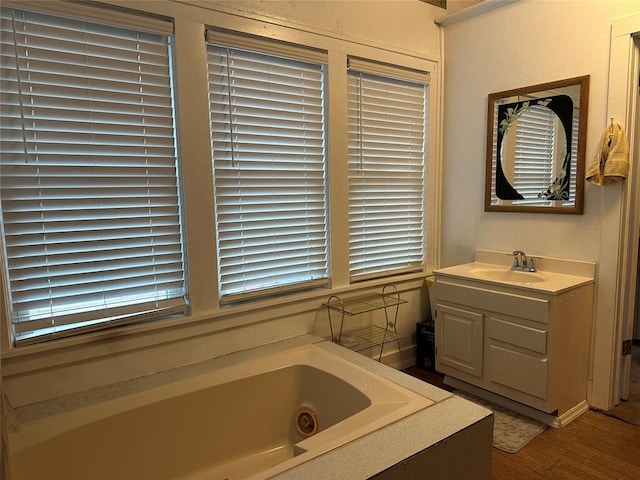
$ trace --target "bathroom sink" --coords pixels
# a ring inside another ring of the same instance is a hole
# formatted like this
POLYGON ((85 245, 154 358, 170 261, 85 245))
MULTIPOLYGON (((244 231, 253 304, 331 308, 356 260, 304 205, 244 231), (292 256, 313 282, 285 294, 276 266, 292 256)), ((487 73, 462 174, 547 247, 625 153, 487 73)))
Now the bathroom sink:
POLYGON ((483 268, 479 269, 471 269, 470 274, 479 278, 487 280, 515 283, 531 283, 544 282, 546 278, 535 272, 517 271, 499 268, 483 268))
POLYGON ((595 273, 595 263, 536 256, 535 261, 537 271, 533 272, 518 270, 511 270, 513 256, 512 252, 499 252, 479 250, 475 253, 479 260, 467 263, 460 264, 434 270, 435 280, 445 283, 454 279, 460 279, 472 282, 481 282, 483 287, 514 289, 556 294, 584 285, 594 283, 595 273))

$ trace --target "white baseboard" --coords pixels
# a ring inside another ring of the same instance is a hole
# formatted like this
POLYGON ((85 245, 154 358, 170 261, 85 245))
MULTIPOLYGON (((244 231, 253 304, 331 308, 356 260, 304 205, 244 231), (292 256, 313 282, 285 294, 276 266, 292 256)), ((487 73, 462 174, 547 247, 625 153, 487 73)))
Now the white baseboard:
POLYGON ((574 420, 585 412, 589 410, 589 406, 586 400, 584 400, 570 409, 559 417, 559 426, 563 427, 570 423, 570 422, 574 420))
POLYGON ((549 426, 556 428, 564 427, 583 413, 587 411, 589 407, 586 401, 582 401, 560 416, 552 415, 481 388, 468 383, 453 377, 446 375, 444 379, 444 383, 452 387, 469 393, 478 397, 542 422, 549 426))
MULTIPOLYGON (((416 365, 417 359, 417 355, 416 346, 415 345, 402 348, 402 352, 401 357, 398 348, 385 348, 382 356, 380 362, 398 370, 402 370, 416 365)), ((364 354, 377 361, 379 357, 379 351, 375 347, 369 355, 365 350, 364 354)), ((394 343, 392 347, 396 347, 394 343)))

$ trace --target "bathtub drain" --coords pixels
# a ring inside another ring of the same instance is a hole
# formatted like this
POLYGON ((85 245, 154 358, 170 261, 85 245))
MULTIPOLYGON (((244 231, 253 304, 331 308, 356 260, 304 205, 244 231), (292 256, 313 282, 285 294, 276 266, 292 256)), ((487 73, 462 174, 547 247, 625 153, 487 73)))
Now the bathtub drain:
POLYGON ((295 421, 296 429, 299 434, 304 437, 308 437, 313 435, 317 432, 318 428, 318 422, 316 413, 312 410, 306 407, 301 407, 296 413, 295 417, 295 421))

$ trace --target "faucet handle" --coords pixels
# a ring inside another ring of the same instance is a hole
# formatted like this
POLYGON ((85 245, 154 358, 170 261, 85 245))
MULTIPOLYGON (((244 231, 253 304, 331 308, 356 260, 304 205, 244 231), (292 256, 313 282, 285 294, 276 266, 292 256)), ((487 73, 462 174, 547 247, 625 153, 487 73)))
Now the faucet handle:
POLYGON ((520 263, 518 257, 518 255, 514 254, 514 259, 512 267, 512 269, 516 269, 520 268, 520 263))
POLYGON ((527 266, 526 267, 529 272, 536 272, 536 268, 534 264, 534 260, 533 258, 529 258, 529 262, 527 266))

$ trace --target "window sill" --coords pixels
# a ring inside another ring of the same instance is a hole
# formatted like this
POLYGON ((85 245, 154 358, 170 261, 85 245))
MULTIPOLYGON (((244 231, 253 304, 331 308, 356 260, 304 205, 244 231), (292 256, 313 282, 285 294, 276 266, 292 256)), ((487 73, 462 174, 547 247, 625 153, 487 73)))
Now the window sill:
POLYGON ((300 294, 231 306, 226 306, 215 310, 200 312, 188 316, 127 325, 106 330, 53 340, 49 342, 10 348, 2 352, 3 375, 16 375, 45 368, 49 368, 109 355, 120 354, 144 348, 149 348, 242 327, 247 327, 262 322, 319 310, 322 303, 331 295, 353 295, 379 289, 386 284, 395 284, 400 292, 422 288, 427 272, 414 273, 363 282, 338 288, 320 289, 300 294))

